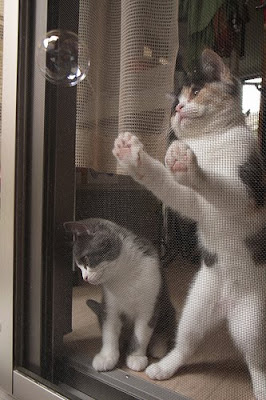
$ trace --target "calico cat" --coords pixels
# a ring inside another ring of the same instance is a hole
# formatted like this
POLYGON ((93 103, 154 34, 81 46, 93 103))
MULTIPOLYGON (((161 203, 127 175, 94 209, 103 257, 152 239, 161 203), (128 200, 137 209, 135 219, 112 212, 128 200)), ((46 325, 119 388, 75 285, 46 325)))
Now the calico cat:
POLYGON ((207 48, 201 55, 201 70, 191 84, 183 88, 176 101, 171 119, 171 125, 178 139, 169 146, 165 159, 165 166, 148 155, 137 137, 129 133, 120 134, 115 141, 113 153, 121 166, 126 167, 130 175, 152 192, 168 207, 197 222, 199 239, 202 249, 202 265, 189 292, 181 317, 177 331, 175 347, 162 360, 149 366, 145 371, 151 379, 168 379, 183 365, 199 346, 205 335, 223 319, 227 321, 229 330, 234 341, 246 360, 257 400, 266 400, 266 227, 265 188, 263 165, 256 135, 246 126, 241 108, 241 86, 218 55, 207 48))
POLYGON ((73 247, 73 253, 76 264, 81 270, 83 279, 89 283, 102 286, 103 294, 103 299, 101 304, 91 300, 86 303, 97 313, 102 329, 102 349, 94 358, 92 364, 97 371, 105 371, 113 369, 117 364, 120 356, 119 341, 122 329, 132 333, 127 350, 126 364, 130 369, 138 371, 145 369, 148 363, 147 350, 148 345, 151 355, 160 357, 173 347, 176 328, 176 319, 175 310, 169 298, 158 255, 151 242, 110 221, 97 218, 93 218, 75 222, 68 222, 64 224, 65 230, 74 234, 76 238, 73 247))

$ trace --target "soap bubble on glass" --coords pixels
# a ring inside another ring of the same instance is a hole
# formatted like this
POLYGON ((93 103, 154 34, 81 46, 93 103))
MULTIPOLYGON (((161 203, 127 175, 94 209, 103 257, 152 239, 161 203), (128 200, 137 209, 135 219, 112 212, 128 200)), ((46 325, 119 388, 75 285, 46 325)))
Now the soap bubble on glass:
POLYGON ((37 51, 37 63, 42 74, 48 81, 56 85, 65 86, 75 86, 87 76, 90 65, 89 55, 87 47, 84 44, 74 32, 63 30, 51 30, 42 39, 37 51))

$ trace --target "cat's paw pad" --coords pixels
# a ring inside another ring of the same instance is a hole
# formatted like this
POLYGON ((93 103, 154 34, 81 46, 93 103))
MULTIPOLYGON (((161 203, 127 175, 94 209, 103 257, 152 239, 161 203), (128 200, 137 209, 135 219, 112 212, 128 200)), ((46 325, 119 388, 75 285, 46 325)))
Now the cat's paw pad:
POLYGON ((143 145, 136 136, 128 132, 121 134, 115 139, 114 146, 113 151, 112 149, 113 154, 121 165, 135 166, 136 168, 139 164, 140 156, 140 152, 143 148, 143 145))
POLYGON ((130 355, 129 355, 126 360, 126 364, 128 367, 129 368, 135 371, 143 371, 146 367, 148 364, 148 359, 146 356, 130 355))
POLYGON ((145 372, 148 376, 150 379, 157 380, 163 380, 168 379, 173 375, 171 371, 166 370, 160 366, 160 363, 154 363, 152 364, 146 368, 145 372))
POLYGON ((93 368, 98 371, 100 372, 112 370, 116 365, 118 361, 119 357, 117 354, 106 354, 98 353, 94 358, 92 364, 93 368))
POLYGON ((188 145, 183 142, 179 141, 174 141, 169 147, 166 154, 165 161, 165 165, 170 169, 172 173, 185 173, 192 170, 197 164, 195 155, 188 145))

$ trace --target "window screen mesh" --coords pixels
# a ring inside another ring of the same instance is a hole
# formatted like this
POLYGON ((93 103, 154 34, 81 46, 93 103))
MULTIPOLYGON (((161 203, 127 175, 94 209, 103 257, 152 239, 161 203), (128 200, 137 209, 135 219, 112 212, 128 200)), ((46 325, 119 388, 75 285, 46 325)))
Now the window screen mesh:
POLYGON ((79 37, 85 42, 89 49, 91 66, 89 76, 78 86, 77 106, 76 167, 90 167, 103 172, 117 172, 117 165, 112 153, 113 142, 119 132, 130 131, 140 137, 151 155, 162 159, 165 150, 166 134, 169 124, 169 111, 170 105, 166 94, 173 91, 174 83, 174 71, 178 46, 178 2, 174 0, 161 1, 127 0, 119 1, 115 0, 95 1, 81 0, 80 5, 79 37))

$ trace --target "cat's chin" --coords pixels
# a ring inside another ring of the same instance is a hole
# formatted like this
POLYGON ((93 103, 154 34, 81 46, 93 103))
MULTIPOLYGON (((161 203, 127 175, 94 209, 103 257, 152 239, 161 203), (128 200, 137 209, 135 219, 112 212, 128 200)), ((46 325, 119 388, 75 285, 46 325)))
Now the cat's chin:
POLYGON ((100 285, 102 282, 99 280, 87 280, 87 283, 94 285, 100 285))
POLYGON ((205 133, 204 124, 206 127, 206 122, 207 118, 205 117, 206 116, 202 117, 198 116, 200 117, 186 118, 182 119, 180 123, 176 123, 172 124, 172 129, 174 130, 175 134, 178 139, 184 139, 193 137, 197 137, 205 133))
POLYGON ((187 129, 196 125, 199 119, 199 118, 194 117, 194 118, 185 117, 187 118, 183 118, 176 121, 172 124, 172 127, 177 134, 178 137, 180 133, 181 132, 187 130, 187 129))
POLYGON ((188 127, 193 125, 194 124, 195 124, 194 118, 190 118, 186 117, 187 118, 183 118, 180 120, 178 125, 180 130, 186 129, 188 127))
POLYGON ((95 272, 87 276, 87 282, 94 285, 98 285, 102 283, 102 274, 101 272, 95 273, 95 272))
POLYGON ((194 130, 196 129, 196 124, 194 119, 191 119, 187 118, 185 119, 184 119, 179 123, 172 125, 172 127, 175 133, 176 137, 180 139, 190 136, 190 132, 191 130, 194 134, 194 130))

